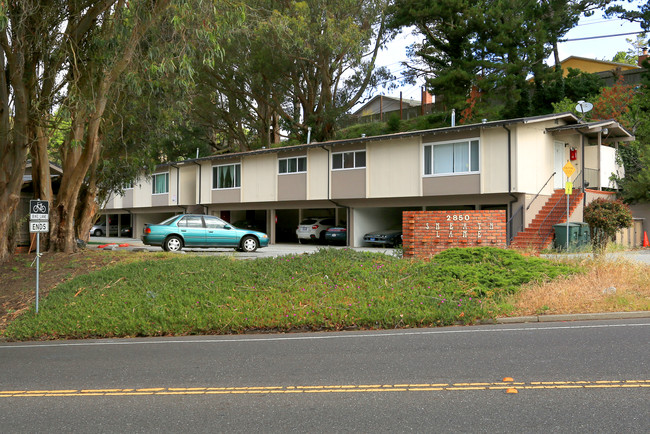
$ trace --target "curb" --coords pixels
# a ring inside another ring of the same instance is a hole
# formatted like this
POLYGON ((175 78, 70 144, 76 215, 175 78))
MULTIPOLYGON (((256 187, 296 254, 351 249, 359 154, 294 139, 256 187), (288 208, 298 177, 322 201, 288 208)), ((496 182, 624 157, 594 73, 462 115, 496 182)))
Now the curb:
POLYGON ((495 323, 500 324, 524 323, 537 322, 553 322, 570 321, 593 320, 629 319, 640 318, 650 318, 650 311, 635 311, 631 312, 612 312, 598 313, 576 314, 563 314, 509 317, 496 318, 495 323))

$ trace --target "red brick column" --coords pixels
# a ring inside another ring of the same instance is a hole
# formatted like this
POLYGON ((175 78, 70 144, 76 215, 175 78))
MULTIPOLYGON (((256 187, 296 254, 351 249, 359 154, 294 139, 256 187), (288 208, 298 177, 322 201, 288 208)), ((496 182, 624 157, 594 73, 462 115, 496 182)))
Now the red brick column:
POLYGON ((488 246, 506 248, 506 215, 505 210, 489 210, 473 211, 403 211, 403 245, 404 257, 428 258, 449 248, 455 247, 488 246))

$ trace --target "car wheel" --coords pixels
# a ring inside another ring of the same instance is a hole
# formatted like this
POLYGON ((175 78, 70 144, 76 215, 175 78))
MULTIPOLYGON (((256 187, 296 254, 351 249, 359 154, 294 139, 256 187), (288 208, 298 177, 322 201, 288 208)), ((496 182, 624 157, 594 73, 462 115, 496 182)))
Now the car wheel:
POLYGON ((319 243, 322 244, 326 244, 325 236, 325 232, 323 229, 319 235, 319 243))
POLYGON ((100 229, 96 229, 93 234, 94 234, 94 236, 98 237, 103 235, 103 233, 100 229))
POLYGON ((166 251, 176 252, 181 250, 183 246, 182 240, 177 236, 169 236, 165 241, 163 245, 163 249, 166 251))
POLYGON ((242 239, 241 243, 241 247, 244 252, 255 252, 259 246, 258 240, 255 237, 251 236, 247 236, 242 239))

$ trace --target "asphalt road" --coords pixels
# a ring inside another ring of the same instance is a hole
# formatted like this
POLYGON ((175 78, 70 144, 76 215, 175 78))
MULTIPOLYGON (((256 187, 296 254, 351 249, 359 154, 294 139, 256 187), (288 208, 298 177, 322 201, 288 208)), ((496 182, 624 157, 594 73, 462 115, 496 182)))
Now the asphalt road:
POLYGON ((429 329, 360 332, 286 334, 80 341, 62 341, 0 344, 0 432, 14 432, 394 432, 650 432, 650 319, 631 320, 499 325, 429 329))

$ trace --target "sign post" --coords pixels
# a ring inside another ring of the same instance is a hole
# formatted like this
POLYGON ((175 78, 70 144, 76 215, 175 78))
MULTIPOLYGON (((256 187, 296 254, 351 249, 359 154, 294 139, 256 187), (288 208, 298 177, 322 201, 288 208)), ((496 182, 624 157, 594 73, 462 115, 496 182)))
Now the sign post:
POLYGON ((30 200, 30 233, 36 233, 36 256, 35 260, 36 264, 36 312, 38 315, 39 307, 39 287, 40 255, 40 232, 49 232, 49 202, 41 200, 30 200))
POLYGON ((568 254, 569 248, 569 208, 570 196, 572 193, 572 184, 569 180, 572 175, 574 174, 575 170, 574 166, 572 165, 570 161, 566 161, 568 162, 563 166, 563 170, 567 177, 565 188, 566 200, 567 211, 566 216, 566 250, 568 254))

